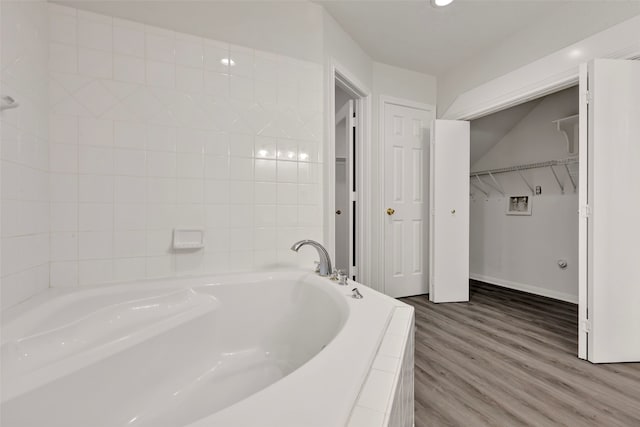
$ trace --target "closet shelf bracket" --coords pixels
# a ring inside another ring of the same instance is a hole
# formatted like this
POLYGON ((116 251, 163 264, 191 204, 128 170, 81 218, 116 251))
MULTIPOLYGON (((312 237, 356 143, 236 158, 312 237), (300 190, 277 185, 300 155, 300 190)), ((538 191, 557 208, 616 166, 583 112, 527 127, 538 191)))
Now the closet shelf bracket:
POLYGON ((534 195, 534 189, 532 186, 526 179, 520 170, 517 171, 520 177, 529 189, 532 195, 534 195))
POLYGON ((489 197, 489 193, 483 189, 477 184, 473 182, 471 182, 471 185, 486 196, 484 197, 487 198, 489 197))
POLYGON ((577 191, 577 186, 575 181, 573 177, 570 172, 567 164, 564 164, 565 169, 572 185, 574 193, 577 191))
POLYGON ((564 188, 556 172, 553 167, 553 165, 551 165, 549 166, 560 189, 561 190, 561 194, 563 194, 565 193, 564 188))
POLYGON ((504 197, 506 196, 505 192, 503 188, 497 181, 491 172, 488 173, 488 174, 495 186, 494 188, 504 197))

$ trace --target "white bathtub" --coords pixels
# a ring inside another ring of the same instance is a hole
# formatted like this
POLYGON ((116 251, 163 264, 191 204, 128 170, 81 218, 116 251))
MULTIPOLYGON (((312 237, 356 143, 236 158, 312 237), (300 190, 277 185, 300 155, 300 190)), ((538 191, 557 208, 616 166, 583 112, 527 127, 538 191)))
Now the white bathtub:
POLYGON ((280 272, 142 282, 66 291, 51 291, 3 314, 2 345, 2 384, 1 423, 4 427, 197 426, 346 426, 397 302, 361 285, 362 300, 351 299, 351 289, 306 272, 280 272))

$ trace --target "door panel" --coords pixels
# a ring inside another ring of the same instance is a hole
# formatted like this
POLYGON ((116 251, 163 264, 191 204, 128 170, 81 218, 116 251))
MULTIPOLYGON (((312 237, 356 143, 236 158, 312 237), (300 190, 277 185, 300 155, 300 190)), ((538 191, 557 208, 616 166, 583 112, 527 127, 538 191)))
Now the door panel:
POLYGON ((425 249, 426 230, 424 225, 427 198, 424 193, 426 189, 424 166, 429 164, 425 159, 429 152, 428 147, 429 134, 427 127, 431 119, 431 112, 425 110, 385 103, 384 150, 385 162, 384 207, 389 213, 384 213, 385 231, 385 294, 396 297, 424 294, 428 292, 427 276, 425 274, 426 256, 425 249))
POLYGON ((639 262, 640 222, 637 215, 640 210, 640 61, 612 60, 598 60, 591 61, 588 68, 588 81, 590 97, 588 117, 588 197, 591 213, 589 217, 587 230, 587 294, 590 329, 588 336, 588 360, 598 363, 640 361, 640 275, 639 262))
POLYGON ((434 302, 453 302, 468 301, 469 297, 469 176, 470 133, 469 121, 436 120, 432 127, 431 150, 431 189, 430 194, 432 207, 430 221, 431 248, 430 253, 430 300, 434 302))

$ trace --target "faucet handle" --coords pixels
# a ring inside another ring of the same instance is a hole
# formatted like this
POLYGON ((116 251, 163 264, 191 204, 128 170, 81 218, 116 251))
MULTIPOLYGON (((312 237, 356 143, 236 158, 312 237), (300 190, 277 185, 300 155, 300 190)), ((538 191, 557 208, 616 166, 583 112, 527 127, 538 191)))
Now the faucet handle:
POLYGON ((314 261, 315 267, 315 273, 319 273, 320 271, 320 262, 318 261, 314 261))
POLYGON ((331 271, 330 279, 334 281, 338 281, 341 274, 341 270, 337 269, 332 272, 331 271))
POLYGON ((352 291, 352 298, 357 299, 362 299, 363 297, 363 295, 359 292, 358 288, 353 288, 352 291))
POLYGON ((338 279, 339 285, 347 285, 348 283, 348 276, 344 271, 340 270, 338 272, 338 279))

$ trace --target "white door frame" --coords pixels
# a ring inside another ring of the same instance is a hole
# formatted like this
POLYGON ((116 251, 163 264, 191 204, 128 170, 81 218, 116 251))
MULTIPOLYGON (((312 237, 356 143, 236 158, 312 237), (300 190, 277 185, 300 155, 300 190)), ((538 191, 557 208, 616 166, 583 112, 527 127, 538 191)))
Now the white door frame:
MULTIPOLYGON (((578 84, 581 65, 595 58, 628 59, 640 59, 640 17, 636 17, 601 32, 470 90, 459 95, 442 117, 449 119, 472 120, 578 84)), ((584 318, 587 305, 585 288, 587 276, 586 253, 586 228, 580 219, 579 246, 579 318, 584 318)), ((582 344, 578 349, 578 358, 586 359, 586 340, 582 340, 582 344)), ((581 152, 581 164, 579 174, 579 181, 584 183, 586 170, 581 152)), ((580 126, 582 132, 586 127, 586 120, 581 111, 580 126)), ((581 101, 585 94, 580 94, 581 101)))
POLYGON ((335 94, 336 82, 355 98, 357 117, 356 148, 356 166, 358 197, 357 206, 358 206, 356 231, 357 235, 356 251, 358 274, 358 280, 363 283, 370 283, 371 273, 371 247, 370 243, 371 215, 369 207, 371 198, 371 133, 370 129, 371 119, 371 91, 345 67, 340 64, 334 59, 330 59, 327 76, 326 86, 327 137, 324 152, 324 176, 323 180, 324 188, 324 240, 325 246, 331 257, 335 258, 335 113, 335 94))
MULTIPOLYGON (((385 269, 384 264, 385 240, 385 227, 386 221, 384 189, 385 179, 385 157, 384 153, 385 147, 385 106, 388 104, 401 106, 426 111, 432 115, 432 122, 436 117, 436 106, 406 99, 383 95, 379 95, 379 109, 378 113, 379 129, 378 138, 379 152, 378 156, 379 186, 378 190, 380 195, 379 200, 379 205, 376 210, 380 226, 379 231, 380 241, 378 257, 380 261, 378 266, 379 270, 378 276, 380 279, 382 289, 379 290, 386 294, 385 269)), ((430 130, 432 125, 430 122, 429 128, 430 130)), ((429 146, 424 149, 429 149, 429 146)), ((429 248, 429 245, 424 246, 429 248)), ((429 276, 427 275, 427 281, 429 276)))

